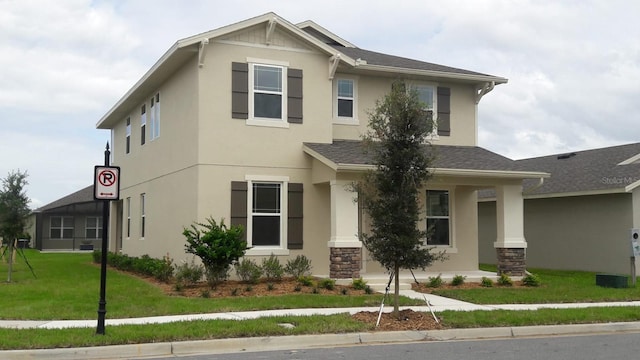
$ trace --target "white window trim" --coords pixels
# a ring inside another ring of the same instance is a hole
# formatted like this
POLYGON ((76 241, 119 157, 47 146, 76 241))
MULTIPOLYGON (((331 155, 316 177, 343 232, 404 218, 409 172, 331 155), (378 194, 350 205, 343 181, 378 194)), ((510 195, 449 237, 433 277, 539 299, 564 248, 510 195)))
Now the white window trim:
POLYGON ((358 112, 358 77, 352 76, 344 76, 343 75, 334 78, 333 85, 332 100, 333 98, 333 124, 350 125, 359 125, 358 112), (338 116, 338 80, 349 80, 353 81, 353 117, 344 117, 338 116))
POLYGON ((247 182, 247 227, 246 231, 247 245, 250 248, 244 254, 248 256, 268 256, 272 254, 285 256, 290 254, 287 248, 287 233, 288 229, 287 225, 288 213, 288 184, 290 180, 288 176, 274 176, 248 175, 244 177, 247 182), (261 246, 257 248, 252 248, 253 223, 252 219, 253 205, 253 182, 266 183, 279 183, 281 186, 280 197, 281 210, 280 214, 281 218, 280 227, 280 246, 261 246))
POLYGON ((51 216, 49 219, 49 240, 67 240, 75 238, 75 218, 72 216, 68 216, 61 215, 57 216, 51 216), (60 237, 55 238, 51 236, 51 229, 60 229, 60 237), (52 218, 60 218, 61 222, 60 227, 54 227, 52 224, 52 218), (72 229, 72 237, 68 238, 64 237, 64 229, 72 229), (71 218, 71 226, 65 226, 64 218, 71 218))
POLYGON ((248 97, 249 115, 245 125, 284 128, 289 128, 287 109, 288 103, 287 99, 288 93, 287 85, 288 75, 287 71, 289 66, 289 62, 247 57, 249 58, 246 59, 249 66, 248 73, 248 97), (276 119, 256 117, 254 115, 254 65, 273 67, 278 67, 282 69, 282 96, 281 107, 282 105, 281 119, 276 119))
POLYGON ((438 129, 438 114, 437 109, 438 105, 437 102, 438 94, 437 96, 438 83, 417 81, 413 81, 408 83, 410 89, 415 87, 422 86, 427 86, 433 88, 433 115, 432 119, 433 123, 433 127, 432 132, 426 137, 430 140, 439 140, 438 129))
MULTIPOLYGON (((434 248, 438 250, 445 250, 449 254, 458 252, 456 244, 455 229, 454 225, 456 208, 455 205, 455 187, 438 187, 434 188, 428 188, 423 191, 424 197, 425 210, 427 205, 427 200, 426 191, 448 191, 449 195, 449 245, 435 245, 427 244, 426 246, 430 248, 434 248)), ((426 231, 426 223, 428 218, 439 218, 437 217, 427 217, 427 211, 425 211, 425 218, 423 222, 426 231)), ((426 244, 426 238, 425 241, 426 244)))

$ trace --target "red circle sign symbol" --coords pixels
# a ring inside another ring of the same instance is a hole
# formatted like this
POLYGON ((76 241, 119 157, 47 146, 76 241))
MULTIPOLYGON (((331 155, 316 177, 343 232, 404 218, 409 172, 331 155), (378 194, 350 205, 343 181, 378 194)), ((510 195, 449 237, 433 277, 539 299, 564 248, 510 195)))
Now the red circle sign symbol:
POLYGON ((113 185, 116 181, 116 175, 113 171, 109 170, 104 170, 98 174, 98 182, 99 180, 100 184, 107 187, 113 185))

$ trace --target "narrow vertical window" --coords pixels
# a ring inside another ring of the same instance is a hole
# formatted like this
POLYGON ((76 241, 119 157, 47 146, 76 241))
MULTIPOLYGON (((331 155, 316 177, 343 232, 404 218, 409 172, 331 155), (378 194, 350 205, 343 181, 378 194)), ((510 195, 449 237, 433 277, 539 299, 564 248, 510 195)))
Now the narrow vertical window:
POLYGON ((140 227, 141 233, 140 232, 141 238, 145 238, 146 223, 145 202, 146 198, 146 194, 142 193, 140 196, 140 203, 141 223, 141 229, 140 227))
POLYGON ((159 137, 160 133, 160 96, 158 92, 157 94, 150 99, 150 139, 153 140, 159 137))
POLYGON ((129 238, 131 233, 131 198, 127 196, 126 201, 126 237, 129 238))
POLYGON ((146 106, 144 103, 141 107, 141 121, 140 119, 141 127, 141 145, 144 145, 146 141, 146 117, 147 119, 146 112, 146 106))
POLYGON ((129 116, 126 120, 126 136, 125 153, 128 154, 130 153, 130 147, 131 127, 131 122, 129 116))
POLYGON ((337 113, 338 117, 343 117, 354 118, 354 81, 349 79, 337 79, 337 113))
POLYGON ((427 190, 427 230, 428 234, 427 241, 427 245, 450 245, 450 223, 449 200, 449 191, 445 190, 427 190))

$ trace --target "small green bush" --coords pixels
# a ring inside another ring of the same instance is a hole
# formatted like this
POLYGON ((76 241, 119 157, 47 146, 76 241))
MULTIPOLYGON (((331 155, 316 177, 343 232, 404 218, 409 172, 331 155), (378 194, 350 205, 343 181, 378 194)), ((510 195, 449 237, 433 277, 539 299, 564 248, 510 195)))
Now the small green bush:
POLYGON ((341 294, 344 295, 348 295, 348 289, 346 288, 342 288, 341 290, 341 294))
POLYGON ((228 279, 229 275, 229 267, 224 268, 205 268, 205 274, 207 283, 211 289, 215 289, 220 283, 228 279))
POLYGON ((459 286, 463 284, 464 284, 465 280, 466 280, 466 276, 459 275, 455 275, 452 280, 451 283, 451 285, 455 286, 459 286))
POLYGON ((444 283, 441 277, 441 275, 436 276, 438 277, 429 277, 428 280, 428 287, 435 288, 441 287, 444 283))
POLYGON ((296 258, 288 260, 284 268, 285 273, 295 278, 299 278, 301 276, 309 275, 311 272, 311 261, 306 256, 302 255, 298 255, 296 258))
POLYGON ((497 282, 500 286, 512 286, 513 284, 513 282, 511 278, 506 273, 502 273, 499 278, 497 282))
POLYGON ((487 277, 482 277, 481 282, 481 286, 484 287, 492 287, 493 285, 493 280, 487 277))
POLYGON ((366 294, 370 295, 374 293, 374 291, 371 287, 367 285, 364 290, 365 290, 365 294, 366 294))
POLYGON ((298 282, 304 286, 310 287, 313 286, 314 280, 311 276, 302 276, 298 277, 298 282))
POLYGON ((284 269, 279 260, 274 254, 271 254, 269 258, 262 260, 262 264, 261 268, 267 280, 272 281, 280 281, 284 273, 284 269))
POLYGON ((93 262, 97 264, 100 264, 102 260, 102 254, 101 250, 94 250, 92 254, 93 262))
POLYGON ((249 285, 248 284, 245 288, 245 292, 249 292, 253 291, 253 286, 249 285))
POLYGON ((245 282, 253 284, 257 284, 259 280, 262 276, 263 272, 262 268, 253 261, 249 259, 244 258, 239 262, 234 265, 236 273, 241 280, 245 282))
POLYGON ((319 287, 313 287, 312 292, 312 294, 320 294, 320 292, 318 288, 319 287))
POLYGON ((323 279, 321 279, 318 284, 319 287, 329 290, 334 290, 335 286, 335 280, 327 278, 323 279))
POLYGON ((527 274, 522 280, 523 285, 531 287, 537 287, 541 285, 541 281, 539 277, 537 275, 533 274, 527 274))
POLYGON ((353 279, 352 283, 352 287, 356 290, 365 290, 367 286, 367 282, 362 279, 363 278, 359 278, 357 279, 353 279))
POLYGON ((294 291, 296 292, 300 292, 302 289, 301 285, 299 284, 298 284, 294 287, 294 291))
POLYGON ((239 288, 233 288, 231 292, 231 296, 237 296, 239 292, 239 288))
POLYGON ((210 298, 210 291, 208 290, 204 290, 202 291, 201 292, 201 297, 204 298, 210 298))
POLYGON ((272 283, 268 283, 267 286, 267 290, 269 291, 273 291, 275 289, 275 285, 272 283))
POLYGON ((196 264, 193 257, 190 262, 184 262, 181 264, 176 266, 175 271, 175 278, 176 282, 188 286, 193 285, 199 282, 202 278, 204 274, 204 269, 202 265, 196 264))

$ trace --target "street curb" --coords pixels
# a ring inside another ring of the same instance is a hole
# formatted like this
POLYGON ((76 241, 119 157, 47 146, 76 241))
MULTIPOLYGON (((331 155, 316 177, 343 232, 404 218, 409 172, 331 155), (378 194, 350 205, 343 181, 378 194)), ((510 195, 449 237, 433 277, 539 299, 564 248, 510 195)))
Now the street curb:
POLYGON ((204 354, 216 354, 287 350, 296 350, 329 346, 344 346, 403 343, 426 341, 447 341, 528 337, 558 335, 578 335, 626 332, 640 332, 640 322, 618 322, 616 323, 536 326, 483 328, 455 329, 420 331, 376 332, 317 335, 304 335, 224 339, 128 345, 121 345, 64 349, 18 350, 0 351, 0 358, 10 360, 37 359, 120 359, 136 357, 180 356, 204 354))

